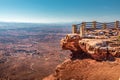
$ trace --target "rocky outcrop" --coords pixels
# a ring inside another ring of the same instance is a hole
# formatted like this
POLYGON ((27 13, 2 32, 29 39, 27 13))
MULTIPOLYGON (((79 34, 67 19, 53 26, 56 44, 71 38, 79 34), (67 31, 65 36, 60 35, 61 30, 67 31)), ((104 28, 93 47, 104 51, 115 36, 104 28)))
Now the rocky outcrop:
POLYGON ((96 36, 91 38, 92 37, 82 38, 78 35, 80 34, 68 34, 66 37, 61 40, 61 45, 63 50, 70 50, 72 52, 71 57, 73 59, 77 59, 90 58, 101 61, 110 60, 115 60, 115 57, 120 57, 120 42, 118 41, 117 40, 117 36, 111 36, 111 38, 108 38, 104 37, 103 39, 103 36, 99 36, 99 38, 97 37, 96 39, 96 36))
POLYGON ((54 73, 47 77, 42 80, 97 80, 120 80, 120 58, 117 57, 120 57, 120 41, 118 38, 120 34, 120 33, 116 31, 119 31, 117 30, 113 30, 113 32, 110 30, 92 30, 88 33, 86 32, 83 38, 82 36, 81 38, 80 34, 74 33, 75 34, 70 34, 66 35, 66 37, 61 40, 61 46, 63 50, 69 50, 72 52, 71 57, 71 59, 65 61, 61 64, 57 66, 54 73), (116 33, 116 32, 118 33, 116 35, 112 35, 114 34, 116 33))

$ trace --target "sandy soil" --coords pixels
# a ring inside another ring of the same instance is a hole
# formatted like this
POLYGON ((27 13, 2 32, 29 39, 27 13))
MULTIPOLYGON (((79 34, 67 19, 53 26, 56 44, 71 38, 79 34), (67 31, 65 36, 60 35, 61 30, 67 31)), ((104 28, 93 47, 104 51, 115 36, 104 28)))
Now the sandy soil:
POLYGON ((42 80, 120 80, 120 59, 116 59, 116 61, 106 61, 100 62, 93 60, 89 59, 86 59, 82 60, 77 60, 71 61, 73 60, 67 60, 61 64, 59 65, 58 66, 53 74, 48 77, 47 77, 42 80))

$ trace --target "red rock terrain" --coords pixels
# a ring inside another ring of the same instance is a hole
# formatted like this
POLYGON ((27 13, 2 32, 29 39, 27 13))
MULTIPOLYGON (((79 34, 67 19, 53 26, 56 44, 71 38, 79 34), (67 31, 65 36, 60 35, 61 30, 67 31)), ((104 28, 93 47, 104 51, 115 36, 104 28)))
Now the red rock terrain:
POLYGON ((78 60, 67 60, 61 64, 57 66, 54 73, 48 77, 47 77, 42 80, 120 80, 120 59, 116 59, 116 61, 110 62, 112 61, 107 61, 99 62, 94 60, 88 59, 81 60, 77 59, 78 60))
MULTIPOLYGON (((66 50, 70 50, 72 52, 71 57, 72 58, 65 61, 61 64, 56 67, 55 72, 51 75, 43 79, 44 80, 120 80, 120 58, 118 58, 120 53, 120 50, 118 36, 120 35, 114 36, 109 36, 112 38, 103 38, 104 37, 97 39, 99 38, 92 38, 92 39, 88 37, 86 38, 80 37, 79 34, 68 34, 66 37, 61 40, 61 43, 62 49, 66 50), (104 40, 105 39, 105 41, 110 41, 108 42, 107 42, 107 46, 104 42, 104 40), (115 45, 116 46, 112 46, 110 45, 111 43, 115 45), (102 43, 104 44, 101 44, 102 43), (98 45, 99 44, 101 45, 98 45)), ((99 35, 98 37, 100 37, 99 35)))
POLYGON ((66 33, 69 33, 69 30, 68 32, 64 31, 64 29, 45 29, 41 30, 41 28, 35 28, 33 29, 26 29, 14 30, 10 30, 0 31, 0 80, 46 80, 119 80, 120 76, 120 59, 118 58, 117 57, 115 61, 105 61, 99 62, 95 60, 84 58, 86 59, 76 59, 72 60, 68 59, 71 52, 69 51, 65 51, 61 50, 61 48, 59 44, 61 38, 65 36, 66 33), (49 74, 53 73, 52 74, 52 75, 49 74))
POLYGON ((81 37, 80 34, 76 33, 71 34, 67 34, 65 38, 62 38, 61 43, 62 49, 66 50, 70 50, 73 54, 72 53, 72 58, 84 58, 84 55, 92 58, 93 59, 101 61, 104 60, 104 61, 107 60, 115 60, 115 57, 120 57, 120 41, 119 39, 120 35, 119 37, 120 33, 120 29, 103 29, 105 30, 100 29, 96 29, 91 31, 93 36, 92 37, 90 36, 90 37, 88 35, 90 35, 91 35, 89 31, 89 33, 85 32, 85 35, 86 33, 87 35, 88 33, 87 37, 84 35, 84 37, 81 37), (103 34, 101 35, 98 33, 103 32, 103 34), (117 32, 117 33, 115 36, 114 33, 117 32))
POLYGON ((62 30, 62 28, 51 28, 46 30, 46 28, 41 28, 37 27, 39 28, 31 28, 19 29, 1 30, 0 33, 0 80, 41 80, 46 76, 50 75, 54 70, 56 66, 64 61, 68 56, 70 52, 68 51, 64 52, 61 50, 59 42, 60 38, 62 38, 66 32, 67 31, 62 30), (67 54, 64 54, 65 53, 67 54))

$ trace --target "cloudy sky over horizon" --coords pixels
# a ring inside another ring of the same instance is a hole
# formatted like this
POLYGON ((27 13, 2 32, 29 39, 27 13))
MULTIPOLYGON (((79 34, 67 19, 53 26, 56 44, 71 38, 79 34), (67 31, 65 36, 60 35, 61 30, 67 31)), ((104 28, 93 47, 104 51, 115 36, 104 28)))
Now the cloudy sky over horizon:
POLYGON ((70 22, 87 21, 91 21, 95 20, 100 21, 109 21, 120 20, 120 0, 0 0, 0 21, 15 22, 33 22, 48 23, 65 22, 70 22))

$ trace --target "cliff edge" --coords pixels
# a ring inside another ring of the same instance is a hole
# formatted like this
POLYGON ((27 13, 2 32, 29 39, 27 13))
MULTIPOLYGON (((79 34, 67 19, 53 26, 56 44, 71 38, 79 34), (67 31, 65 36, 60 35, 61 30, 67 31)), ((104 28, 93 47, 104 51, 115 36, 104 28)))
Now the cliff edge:
MULTIPOLYGON (((108 24, 103 24, 102 23, 103 27, 102 29, 96 28, 96 27, 93 22, 93 24, 94 28, 85 28, 88 26, 84 25, 87 23, 82 23, 80 28, 76 27, 78 25, 73 25, 73 27, 72 34, 67 34, 66 37, 62 38, 60 43, 63 50, 69 50, 73 53, 69 56, 71 56, 71 58, 65 61, 61 64, 57 66, 54 73, 48 77, 47 77, 42 80, 120 80, 120 29, 117 24, 115 27, 109 29, 110 25, 107 29, 106 26, 108 24)), ((114 23, 116 24, 117 23, 118 25, 118 22, 114 23)), ((96 25, 96 22, 95 23, 96 25)))

